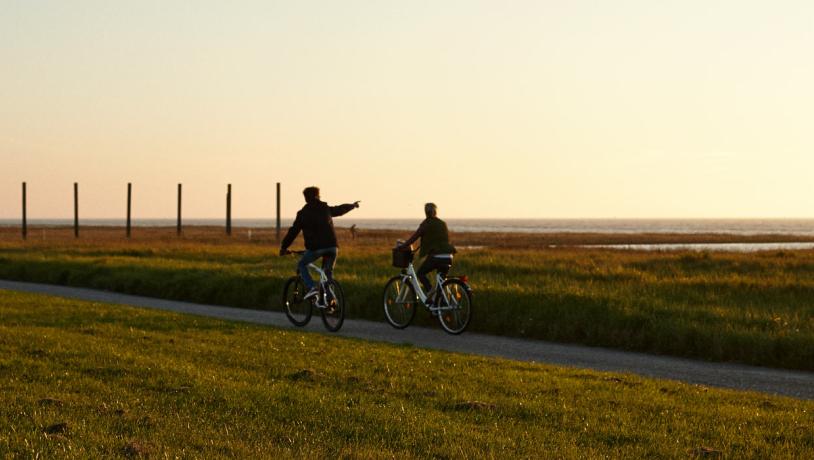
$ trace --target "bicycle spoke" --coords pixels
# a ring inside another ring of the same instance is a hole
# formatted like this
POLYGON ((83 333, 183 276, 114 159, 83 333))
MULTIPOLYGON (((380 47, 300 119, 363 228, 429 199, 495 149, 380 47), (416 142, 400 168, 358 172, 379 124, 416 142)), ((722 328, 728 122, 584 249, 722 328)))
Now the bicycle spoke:
POLYGON ((321 310, 323 322, 325 326, 329 331, 334 332, 338 331, 341 327, 344 321, 345 311, 345 304, 344 295, 341 287, 337 281, 331 280, 328 284, 326 291, 327 291, 325 300, 327 305, 321 310))
POLYGON ((402 277, 394 277, 386 283, 383 299, 385 318, 392 326, 400 329, 408 326, 412 320, 415 314, 415 296, 410 285, 403 282, 402 277))
POLYGON ((451 334, 459 334, 466 328, 471 320, 471 296, 465 284, 459 280, 452 279, 445 282, 441 291, 441 305, 439 305, 439 321, 444 329, 451 334))

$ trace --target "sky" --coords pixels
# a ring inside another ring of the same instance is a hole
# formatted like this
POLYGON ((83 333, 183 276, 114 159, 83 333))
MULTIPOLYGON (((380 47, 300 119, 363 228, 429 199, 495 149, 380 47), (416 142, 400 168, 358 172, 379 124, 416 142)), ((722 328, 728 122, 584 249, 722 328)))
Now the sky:
POLYGON ((222 217, 227 183, 232 183, 234 218, 273 217, 275 182, 283 183, 283 217, 291 217, 303 204, 301 189, 316 184, 329 204, 362 200, 356 218, 422 217, 424 202, 437 202, 441 218, 697 218, 814 217, 814 58, 814 2, 733 0, 501 1, 466 0, 214 1, 0 0, 0 218, 20 218, 21 182, 28 183, 28 218, 72 217, 73 182, 79 182, 82 218, 124 218, 127 182, 133 183, 133 218, 174 218, 177 183, 184 183, 184 215, 191 218, 222 217))

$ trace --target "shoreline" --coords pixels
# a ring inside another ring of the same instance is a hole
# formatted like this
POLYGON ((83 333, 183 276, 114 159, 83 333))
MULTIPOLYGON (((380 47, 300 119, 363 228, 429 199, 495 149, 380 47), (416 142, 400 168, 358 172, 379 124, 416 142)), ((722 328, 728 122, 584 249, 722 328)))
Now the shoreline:
MULTIPOLYGON (((492 249, 581 249, 628 250, 637 248, 615 248, 606 246, 637 245, 690 245, 723 244, 799 243, 814 243, 814 235, 786 234, 775 233, 763 234, 703 233, 621 233, 575 232, 530 233, 520 232, 474 232, 450 231, 450 238, 457 247, 473 249, 481 247, 492 249)), ((221 245, 236 244, 256 244, 277 245, 276 228, 233 227, 231 236, 227 235, 223 226, 200 226, 190 225, 182 227, 182 234, 178 237, 175 226, 131 227, 131 239, 126 238, 124 226, 80 226, 80 238, 74 238, 73 226, 51 226, 29 225, 27 239, 23 241, 20 227, 0 227, 0 244, 27 245, 36 246, 45 244, 92 245, 97 242, 119 241, 123 244, 139 245, 153 241, 188 243, 205 243, 221 245)), ((397 239, 405 239, 411 234, 412 230, 371 229, 365 228, 357 229, 357 238, 353 238, 348 227, 336 226, 337 235, 342 247, 391 247, 397 239)), ((281 228, 281 236, 285 234, 287 228, 281 228)))

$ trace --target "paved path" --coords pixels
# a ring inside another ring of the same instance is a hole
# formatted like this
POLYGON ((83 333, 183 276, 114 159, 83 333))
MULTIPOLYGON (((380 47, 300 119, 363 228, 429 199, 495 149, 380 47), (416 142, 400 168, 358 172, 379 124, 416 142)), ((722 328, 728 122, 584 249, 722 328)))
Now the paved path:
MULTIPOLYGON (((385 323, 361 320, 347 320, 338 335, 392 343, 408 343, 418 347, 480 355, 614 372, 632 373, 645 376, 727 388, 765 392, 805 399, 814 399, 814 373, 782 370, 731 364, 715 363, 574 345, 566 345, 540 341, 468 333, 458 336, 450 336, 438 328, 410 327, 404 330, 396 330, 385 323)), ((88 289, 0 280, 0 289, 46 294, 76 299, 149 308, 289 328, 293 328, 283 313, 196 304, 129 295, 88 289)), ((310 331, 325 332, 319 319, 315 317, 305 329, 310 331)))

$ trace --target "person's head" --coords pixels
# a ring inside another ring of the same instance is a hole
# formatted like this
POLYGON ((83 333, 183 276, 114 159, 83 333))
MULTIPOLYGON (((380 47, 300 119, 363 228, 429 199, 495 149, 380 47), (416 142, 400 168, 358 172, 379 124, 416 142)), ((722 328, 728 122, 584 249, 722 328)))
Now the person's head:
POLYGON ((309 203, 319 201, 320 197, 320 191, 318 187, 314 186, 310 186, 303 190, 303 194, 306 202, 309 203))
POLYGON ((433 203, 426 203, 424 207, 426 217, 429 218, 438 216, 437 215, 437 206, 433 203))

